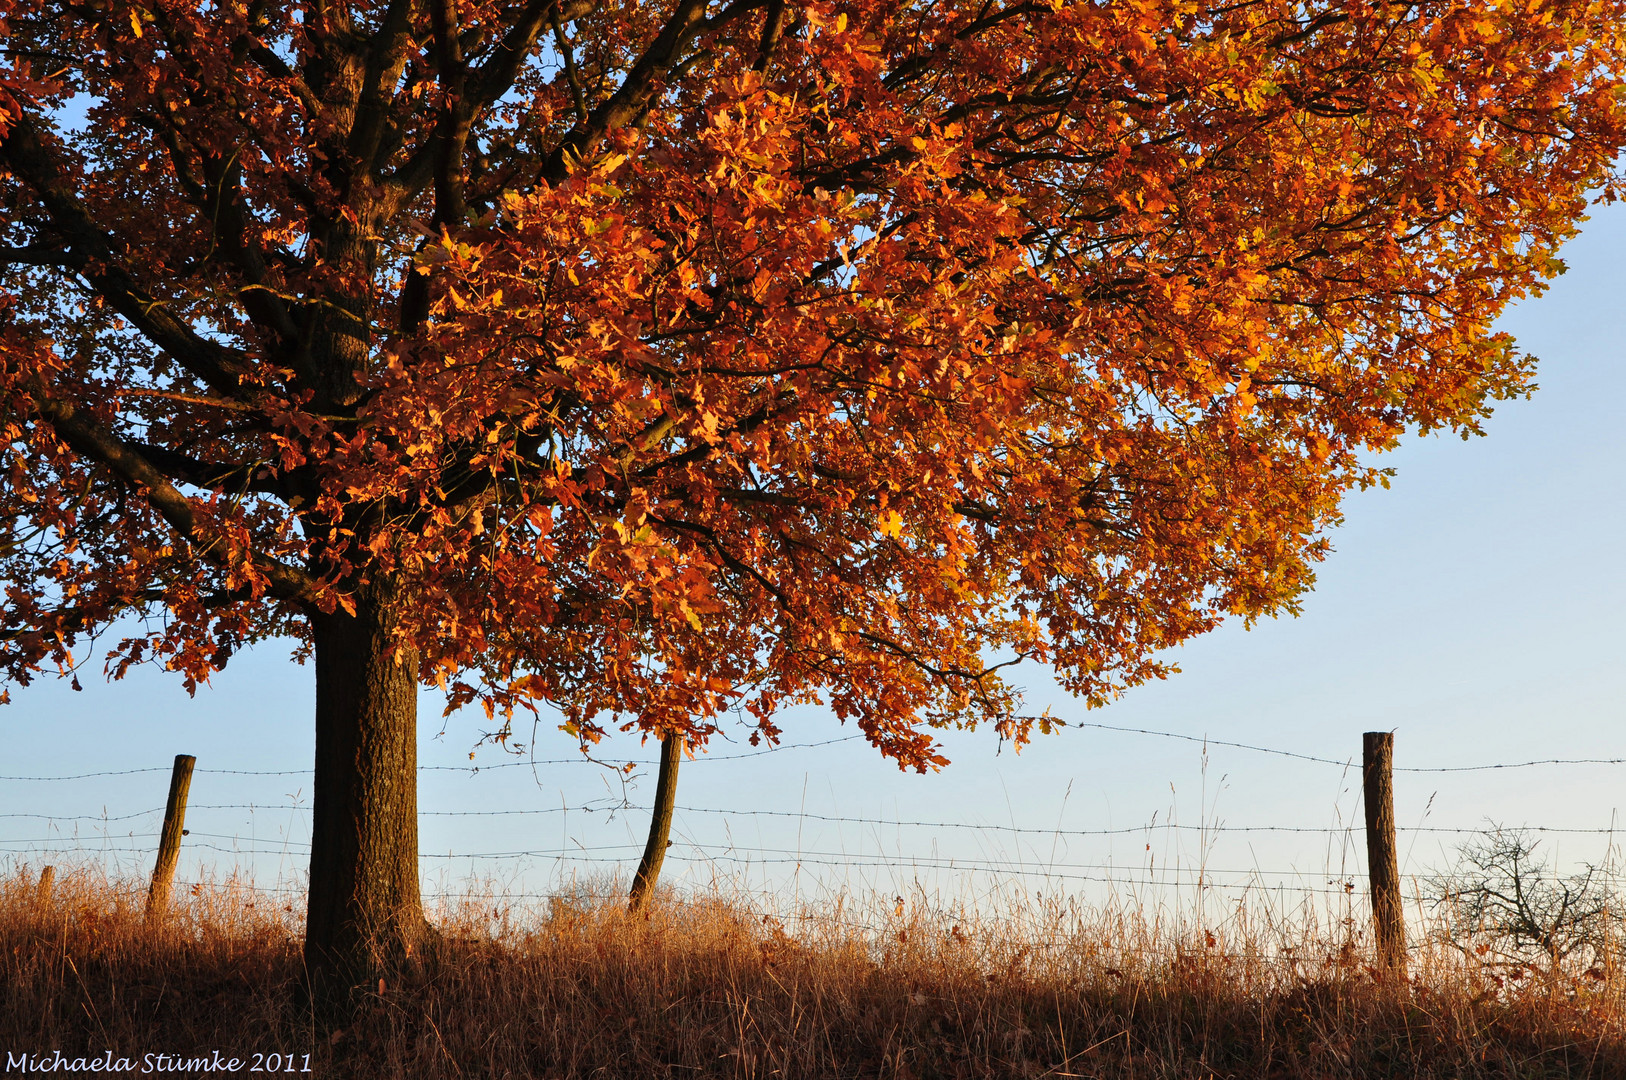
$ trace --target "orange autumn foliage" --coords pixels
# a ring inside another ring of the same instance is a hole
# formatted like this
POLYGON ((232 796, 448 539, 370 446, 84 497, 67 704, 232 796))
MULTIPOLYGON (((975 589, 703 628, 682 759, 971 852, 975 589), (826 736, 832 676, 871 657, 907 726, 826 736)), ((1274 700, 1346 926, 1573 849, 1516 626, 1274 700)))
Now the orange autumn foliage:
POLYGON ((989 721, 1021 740, 1030 726, 1000 665, 1041 660, 1091 702, 1166 671, 1156 654, 1219 623, 1294 607, 1347 490, 1380 478, 1367 457, 1414 429, 1474 431, 1493 401, 1528 391, 1533 366, 1491 322, 1510 302, 1538 291, 1624 143, 1622 0, 1259 3, 844 0, 439 0, 59 3, 0 0, 7 45, 0 64, 0 390, 6 457, 0 488, 0 664, 11 681, 75 662, 92 634, 122 618, 110 669, 153 659, 196 684, 256 639, 309 636, 315 614, 385 609, 386 651, 464 704, 557 706, 584 740, 628 719, 704 743, 722 709, 742 704, 770 739, 781 707, 822 698, 904 766, 940 764, 930 726, 989 721))

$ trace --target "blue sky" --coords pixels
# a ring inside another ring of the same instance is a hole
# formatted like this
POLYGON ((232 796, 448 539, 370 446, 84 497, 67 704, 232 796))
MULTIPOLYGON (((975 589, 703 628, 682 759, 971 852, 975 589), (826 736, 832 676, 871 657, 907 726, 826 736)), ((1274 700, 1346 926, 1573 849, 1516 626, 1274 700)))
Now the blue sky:
MULTIPOLYGON (((1055 689, 1042 668, 1026 672, 1030 703, 1076 721, 1251 743, 1356 764, 1350 769, 1215 746, 1181 741, 1078 727, 1041 740, 1017 756, 986 731, 946 739, 952 766, 934 775, 901 774, 860 741, 684 766, 680 805, 776 815, 681 813, 667 880, 698 885, 718 877, 801 889, 973 890, 990 880, 937 866, 945 860, 1004 868, 1006 880, 1092 894, 1151 880, 1187 880, 1202 861, 1216 881, 1322 888, 1360 872, 1360 834, 1145 831, 1151 822, 1334 829, 1360 821, 1358 765, 1362 730, 1394 730, 1400 767, 1474 765, 1539 758, 1626 758, 1626 631, 1622 631, 1626 364, 1626 207, 1601 208, 1564 255, 1571 269, 1546 296, 1511 311, 1502 322, 1541 362, 1535 398, 1503 404, 1480 439, 1413 438, 1384 462, 1398 470, 1392 488, 1354 495, 1302 615, 1244 629, 1234 624, 1177 651, 1182 673, 1090 713, 1055 689), (797 814, 994 826, 986 830, 830 822, 797 814), (1077 834, 1105 828, 1140 830, 1110 836, 1077 834)), ((312 674, 275 647, 257 648, 190 700, 175 678, 145 670, 112 687, 88 678, 80 694, 51 679, 18 691, 0 717, 6 749, 0 775, 57 775, 148 767, 162 771, 48 783, 0 780, 0 816, 1 824, 0 857, 40 864, 51 847, 133 873, 148 873, 166 777, 174 753, 199 757, 182 878, 241 867, 262 884, 298 879, 309 829, 307 776, 235 776, 217 770, 308 770, 312 751, 312 674)), ((432 891, 486 878, 519 892, 543 892, 565 879, 629 873, 641 846, 644 815, 607 806, 648 801, 652 768, 630 779, 585 762, 466 772, 479 721, 453 716, 442 731, 436 698, 423 697, 421 763, 449 768, 423 775, 425 880, 432 891), (448 854, 524 851, 574 853, 473 859, 448 854)), ((1608 829, 1620 804, 1625 765, 1397 775, 1397 818, 1402 826, 1477 827, 1487 821, 1580 829, 1608 829)), ((1450 861, 1451 834, 1409 832, 1402 840, 1403 872, 1416 875, 1450 861)), ((825 711, 802 708, 784 723, 792 744, 848 736, 825 711)), ((1608 836, 1552 833, 1544 841, 1563 862, 1602 858, 1608 836)), ((545 729, 534 740, 538 759, 572 758, 572 740, 545 729)), ((606 748, 606 760, 652 759, 653 750, 627 738, 606 748)), ((475 764, 504 764, 501 752, 483 747, 475 764)), ((717 759, 749 748, 714 746, 717 759)))

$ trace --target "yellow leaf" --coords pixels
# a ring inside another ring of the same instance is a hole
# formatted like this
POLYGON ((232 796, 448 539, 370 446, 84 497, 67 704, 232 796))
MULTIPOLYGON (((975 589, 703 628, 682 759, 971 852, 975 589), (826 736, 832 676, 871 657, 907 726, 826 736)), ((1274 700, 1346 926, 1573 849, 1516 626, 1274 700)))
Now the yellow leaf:
POLYGON ((880 521, 880 530, 885 536, 896 537, 901 532, 903 520, 895 510, 889 510, 882 517, 880 521))
POLYGON ((134 33, 137 38, 141 38, 143 34, 140 17, 137 11, 132 9, 129 14, 130 23, 134 33))

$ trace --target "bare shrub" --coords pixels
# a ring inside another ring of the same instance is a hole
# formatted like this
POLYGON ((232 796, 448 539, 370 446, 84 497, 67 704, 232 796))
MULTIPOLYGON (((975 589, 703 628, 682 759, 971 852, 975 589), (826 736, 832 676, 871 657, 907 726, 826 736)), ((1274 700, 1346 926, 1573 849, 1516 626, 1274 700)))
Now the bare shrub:
POLYGON ((1589 864, 1566 876, 1557 872, 1541 846, 1542 840, 1527 830, 1493 826, 1458 847, 1456 865, 1425 880, 1424 897, 1442 917, 1435 931, 1440 942, 1475 957, 1481 965, 1516 975, 1526 968, 1552 979, 1600 971, 1621 949, 1622 916, 1626 910, 1617 873, 1611 867, 1589 864))

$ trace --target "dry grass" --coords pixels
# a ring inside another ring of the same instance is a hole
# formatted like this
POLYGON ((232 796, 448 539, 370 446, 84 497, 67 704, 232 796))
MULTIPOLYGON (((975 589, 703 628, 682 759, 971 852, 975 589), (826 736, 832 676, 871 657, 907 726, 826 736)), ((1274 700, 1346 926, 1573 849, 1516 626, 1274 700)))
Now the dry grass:
POLYGON ((619 903, 584 893, 530 909, 474 893, 438 913, 446 940, 420 971, 368 994, 355 1018, 340 1030, 322 1029, 301 1006, 297 904, 225 882, 180 897, 173 921, 155 933, 143 929, 141 887, 83 870, 59 876, 49 902, 39 902, 32 872, 21 870, 0 885, 0 1054, 117 1055, 208 1054, 292 1053, 319 1077, 818 1077, 1527 1077, 1626 1076, 1626 984, 1611 964, 1575 978, 1522 978, 1498 986, 1460 949, 1420 951, 1407 990, 1373 979, 1351 923, 1300 914, 1292 921, 1237 910, 1213 927, 1122 910, 1088 911, 1063 901, 1010 900, 993 916, 933 911, 922 900, 855 913, 847 900, 779 920, 753 913, 740 898, 666 898, 646 917, 629 918, 619 903))

